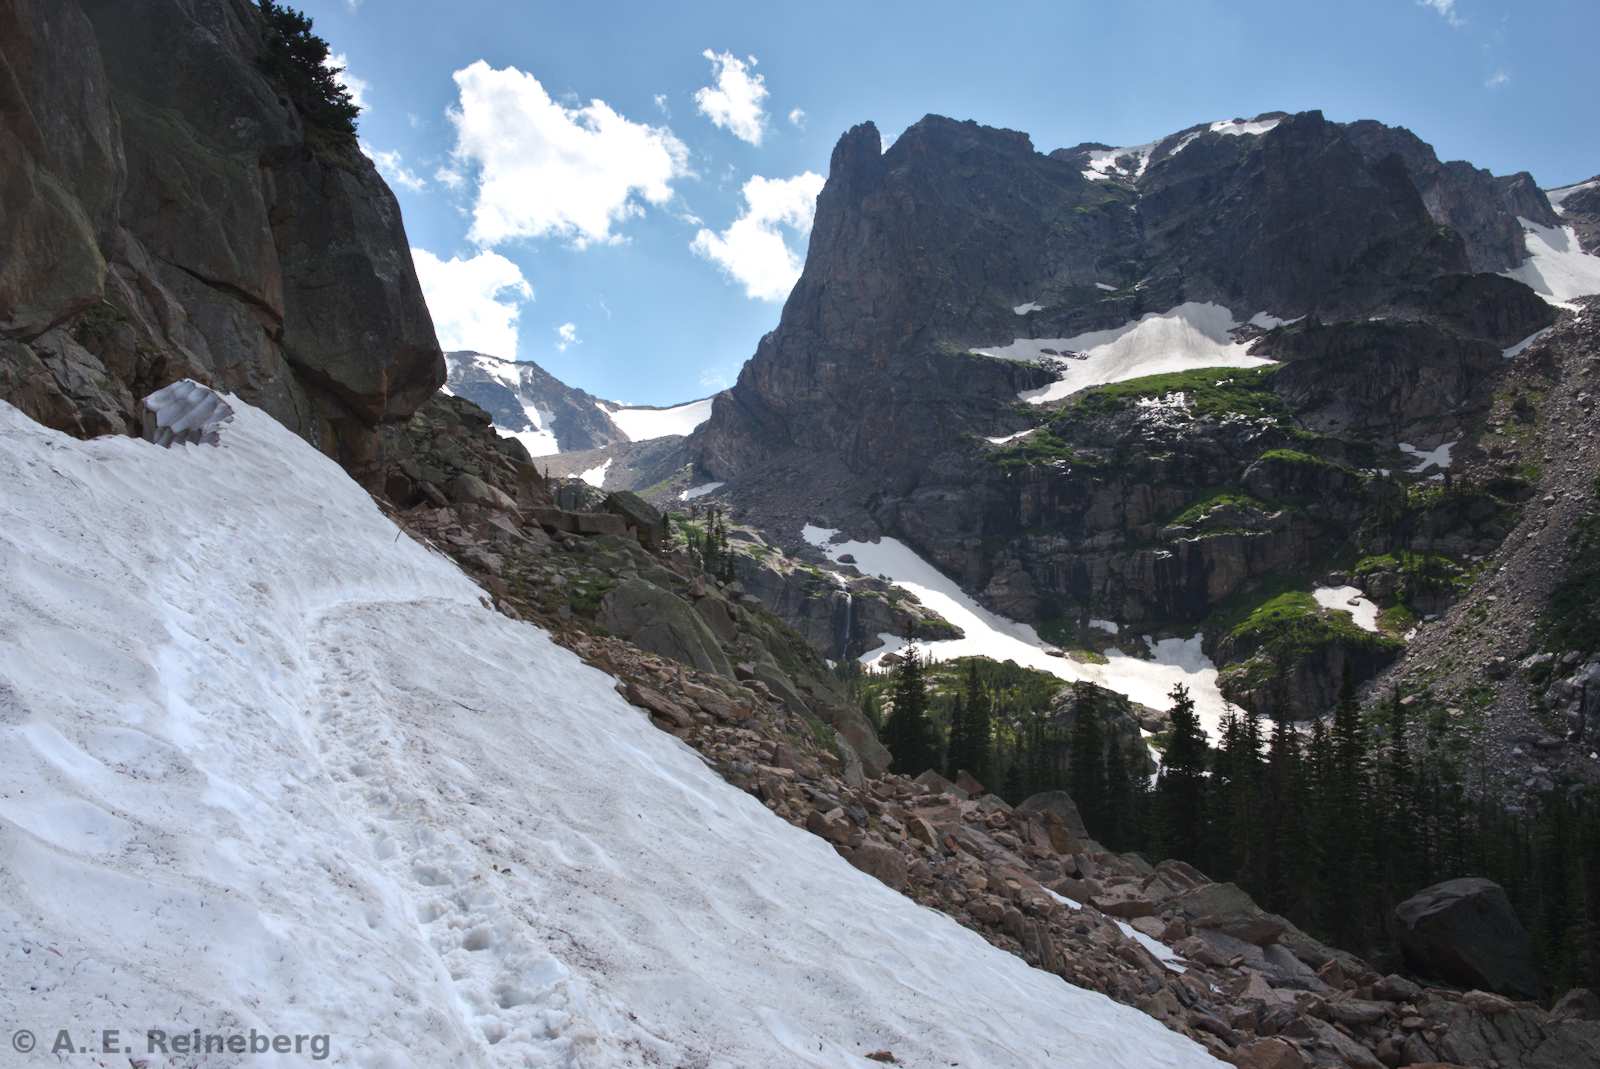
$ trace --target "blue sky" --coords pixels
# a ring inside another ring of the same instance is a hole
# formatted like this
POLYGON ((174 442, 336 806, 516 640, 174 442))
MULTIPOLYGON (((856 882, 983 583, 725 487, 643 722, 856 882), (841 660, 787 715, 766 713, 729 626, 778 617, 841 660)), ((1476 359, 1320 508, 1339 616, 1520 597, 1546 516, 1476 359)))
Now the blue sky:
POLYGON ((805 246, 811 203, 839 134, 869 118, 890 138, 929 111, 1027 131, 1041 151, 1089 140, 1138 144, 1204 120, 1319 107, 1332 119, 1374 118, 1412 128, 1448 159, 1460 157, 1499 172, 1528 169, 1547 187, 1600 172, 1600 83, 1591 54, 1600 26, 1595 0, 1359 0, 1343 3, 1116 0, 997 3, 894 2, 623 4, 477 0, 297 0, 347 65, 366 107, 359 133, 397 193, 443 343, 535 360, 565 381, 612 400, 662 404, 700 396, 730 383, 762 334, 773 327, 805 246))

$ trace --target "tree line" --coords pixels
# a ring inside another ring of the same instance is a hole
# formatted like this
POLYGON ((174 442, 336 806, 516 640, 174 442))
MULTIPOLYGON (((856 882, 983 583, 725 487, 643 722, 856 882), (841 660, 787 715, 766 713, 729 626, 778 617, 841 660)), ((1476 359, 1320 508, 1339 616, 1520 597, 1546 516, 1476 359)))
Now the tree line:
POLYGON ((929 693, 929 664, 912 647, 894 666, 884 694, 890 713, 881 716, 877 689, 867 691, 868 708, 893 759, 891 770, 913 776, 932 768, 952 779, 965 770, 1014 804, 1037 791, 1059 789, 1070 792, 1091 835, 1111 850, 1187 861, 1214 879, 1237 882, 1260 903, 1322 939, 1388 966, 1399 962, 1390 924, 1394 906, 1428 885, 1459 876, 1485 876, 1502 885, 1532 935, 1553 991, 1600 984, 1600 798, 1595 791, 1549 791, 1531 811, 1510 811, 1473 787, 1472 752, 1444 709, 1419 707, 1394 693, 1376 710, 1363 714, 1348 677, 1332 715, 1302 727, 1287 719, 1229 710, 1214 745, 1203 730, 1191 694, 1180 684, 1169 694, 1170 725, 1157 777, 1135 771, 1125 745, 1105 742, 1114 730, 1098 702, 1076 695, 1071 727, 1061 728, 1035 693, 1021 702, 996 665, 982 671, 977 658, 964 665, 961 683, 942 696, 929 693))

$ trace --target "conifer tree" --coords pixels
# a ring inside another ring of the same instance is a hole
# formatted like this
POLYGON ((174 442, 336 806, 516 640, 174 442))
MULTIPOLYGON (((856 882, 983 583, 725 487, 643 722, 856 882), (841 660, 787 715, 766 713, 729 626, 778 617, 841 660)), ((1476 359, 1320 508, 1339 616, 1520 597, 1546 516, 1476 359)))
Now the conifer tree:
POLYGON ((891 753, 891 771, 915 777, 938 764, 938 753, 931 726, 928 721, 926 684, 920 651, 913 646, 905 651, 896 670, 893 690, 894 706, 888 718, 882 740, 891 753))
POLYGON ((1275 717, 1266 768, 1262 801, 1262 833, 1259 856, 1261 863, 1260 883, 1269 908, 1279 912, 1294 909, 1301 904, 1307 873, 1306 780, 1301 756, 1299 735, 1288 715, 1281 713, 1275 717))
POLYGON ((987 785, 994 770, 992 766, 992 699, 984 692, 977 662, 975 658, 969 665, 966 680, 964 758, 967 762, 967 769, 975 778, 987 785))
POLYGON ((1417 859, 1417 821, 1414 776, 1409 748, 1407 710, 1396 687, 1392 692, 1387 710, 1385 747, 1380 769, 1381 797, 1377 813, 1382 822, 1381 837, 1377 845, 1379 855, 1379 871, 1387 896, 1397 901, 1414 888, 1417 859))
POLYGON ((1350 669, 1346 666, 1331 731, 1331 766, 1328 770, 1326 801, 1322 817, 1325 822, 1324 840, 1327 846, 1322 883, 1327 903, 1343 903, 1342 907, 1330 910, 1330 929, 1337 945, 1364 951, 1372 904, 1371 817, 1368 747, 1350 669))
POLYGON ((1100 833, 1102 842, 1112 850, 1123 851, 1133 848, 1138 842, 1138 827, 1137 802, 1127 755, 1119 740, 1113 739, 1106 751, 1105 766, 1105 802, 1100 833))
POLYGON ((1092 689, 1084 684, 1074 684, 1074 717, 1070 741, 1068 788, 1088 829, 1094 835, 1102 834, 1105 816, 1105 793, 1106 781, 1100 711, 1092 689))
POLYGON ((1157 789, 1165 845, 1169 854, 1205 869, 1209 861, 1207 856, 1206 742, 1192 699, 1186 687, 1180 683, 1170 693, 1170 736, 1157 789))
POLYGON ((953 700, 949 716, 948 740, 946 752, 945 777, 953 782, 964 768, 970 771, 967 763, 970 759, 970 746, 968 740, 967 716, 962 695, 958 693, 953 700))

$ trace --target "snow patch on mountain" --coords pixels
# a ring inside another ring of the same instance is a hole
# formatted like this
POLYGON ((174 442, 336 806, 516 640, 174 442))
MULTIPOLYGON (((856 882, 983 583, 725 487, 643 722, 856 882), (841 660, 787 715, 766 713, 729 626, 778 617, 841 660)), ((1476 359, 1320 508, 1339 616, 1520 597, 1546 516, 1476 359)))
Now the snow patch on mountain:
POLYGON ((535 405, 519 398, 526 419, 532 425, 532 429, 508 432, 500 429, 499 433, 516 439, 522 443, 531 457, 551 456, 561 453, 559 441, 553 429, 554 414, 535 405))
MULTIPOLYGON (((1125 936, 1140 944, 1168 969, 1174 972, 1183 973, 1188 970, 1181 956, 1169 946, 1139 931, 1126 921, 1116 918, 1110 918, 1125 936)), ((1083 910, 1083 904, 1046 887, 1045 892, 1059 903, 1075 910, 1083 910)), ((1159 754, 1152 751, 1154 757, 1159 762, 1159 754)))
POLYGON ((608 415, 631 441, 638 442, 669 436, 690 434, 710 417, 714 398, 709 397, 668 408, 658 408, 616 405, 609 402, 597 402, 597 407, 608 415))
POLYGON ((1030 301, 1013 307, 1014 314, 1019 315, 1026 315, 1032 312, 1044 310, 1045 306, 1034 301, 1030 301))
POLYGON ((1442 471, 1451 467, 1452 461, 1451 453, 1457 442, 1441 443, 1432 449, 1423 449, 1409 443, 1398 443, 1397 449, 1415 459, 1416 464, 1408 470, 1408 474, 1419 474, 1436 467, 1442 471))
POLYGON ((909 1065, 1133 1067, 1218 1065, 1202 1048, 1143 1014, 1036 969, 848 865, 828 844, 774 816, 615 694, 615 683, 528 624, 499 615, 451 561, 404 536, 336 465, 263 413, 229 397, 237 416, 214 449, 162 449, 126 436, 78 441, 0 409, 0 781, 0 943, 9 949, 0 1008, 14 1022, 79 1022, 95 1007, 95 1028, 328 1034, 333 1066, 868 1067, 864 1054, 886 1048, 909 1065))
POLYGON ((714 481, 684 489, 679 495, 679 501, 689 501, 713 493, 726 485, 724 481, 714 481))
POLYGON ((1583 252, 1573 227, 1548 227, 1521 217, 1528 259, 1517 267, 1502 274, 1527 284, 1551 304, 1566 308, 1574 308, 1572 301, 1581 296, 1600 293, 1600 257, 1583 252))
POLYGON ((1267 365, 1273 361, 1248 355, 1249 342, 1236 341, 1231 332, 1240 326, 1226 307, 1210 303, 1188 302, 1162 313, 1152 313, 1119 327, 1089 332, 1066 338, 1017 338, 1007 345, 972 349, 976 353, 994 358, 1030 362, 1050 359, 1061 377, 1048 386, 1021 392, 1021 398, 1035 404, 1053 403, 1089 387, 1157 374, 1207 367, 1247 368, 1267 365))
POLYGON ((614 462, 614 458, 608 458, 600 464, 580 473, 578 479, 596 488, 602 488, 608 471, 614 462))
POLYGON ((1106 180, 1114 176, 1138 179, 1144 174, 1157 143, 1153 142, 1144 145, 1091 151, 1088 158, 1088 169, 1081 172, 1084 177, 1092 181, 1106 180), (1130 156, 1136 161, 1131 169, 1124 169, 1117 161, 1130 156))
POLYGON ((1004 618, 982 607, 956 583, 897 539, 833 542, 837 531, 809 524, 802 527, 802 538, 834 560, 849 553, 863 574, 886 577, 890 582, 916 595, 922 604, 964 631, 963 639, 912 642, 888 633, 878 635, 883 644, 860 657, 864 664, 876 664, 885 656, 911 644, 938 660, 980 655, 999 661, 1011 660, 1069 681, 1085 680, 1125 695, 1133 701, 1155 708, 1169 707, 1168 694, 1176 683, 1185 684, 1194 698, 1203 727, 1215 738, 1220 738, 1220 724, 1228 705, 1217 687, 1217 668, 1203 652, 1201 634, 1188 639, 1144 639, 1149 657, 1134 657, 1115 649, 1106 650, 1107 664, 1087 664, 1046 652, 1052 649, 1031 626, 1004 618))
POLYGON ((1337 587, 1318 587, 1313 590, 1313 598, 1320 607, 1349 613, 1358 627, 1369 632, 1378 632, 1379 607, 1367 598, 1361 590, 1353 586, 1346 585, 1337 587))
POLYGON ((1586 181, 1545 191, 1547 200, 1557 214, 1565 214, 1564 203, 1567 198, 1573 194, 1600 187, 1600 179, 1593 179, 1586 181))
POLYGON ((1513 345, 1503 350, 1503 357, 1508 360, 1513 359, 1519 356, 1530 347, 1549 334, 1555 327, 1544 327, 1513 345))
POLYGON ((1209 132, 1232 136, 1257 136, 1264 134, 1277 127, 1282 120, 1275 118, 1255 121, 1225 120, 1212 123, 1209 132))

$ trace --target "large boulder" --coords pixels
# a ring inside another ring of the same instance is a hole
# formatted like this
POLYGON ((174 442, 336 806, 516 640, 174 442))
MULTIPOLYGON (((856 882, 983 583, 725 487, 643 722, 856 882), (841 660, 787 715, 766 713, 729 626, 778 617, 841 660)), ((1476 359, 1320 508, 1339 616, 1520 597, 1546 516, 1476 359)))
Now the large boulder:
POLYGON ((1017 807, 1017 811, 1023 813, 1052 814, 1061 820, 1069 834, 1077 840, 1086 840, 1090 838, 1076 804, 1067 792, 1058 790, 1037 793, 1026 799, 1017 807))
POLYGON ((622 517, 628 526, 636 530, 639 541, 647 547, 654 548, 660 544, 664 531, 663 514, 638 495, 630 491, 619 491, 610 494, 605 500, 603 506, 606 511, 622 517))
POLYGON ((610 632, 648 650, 701 670, 733 678, 732 666, 710 628, 689 603, 670 592, 638 578, 625 580, 607 594, 600 603, 598 619, 610 632))
POLYGON ((1450 983, 1530 999, 1541 997, 1544 987, 1535 964, 1532 942, 1501 887, 1487 878, 1469 877, 1446 881, 1428 888, 1399 904, 1394 910, 1395 932, 1408 964, 1416 973, 1450 983))
POLYGON ((1251 945, 1266 946, 1276 942, 1290 926, 1285 919, 1262 909, 1247 892, 1232 883, 1212 883, 1198 886, 1167 901, 1164 905, 1183 914, 1193 927, 1213 930, 1251 945))

